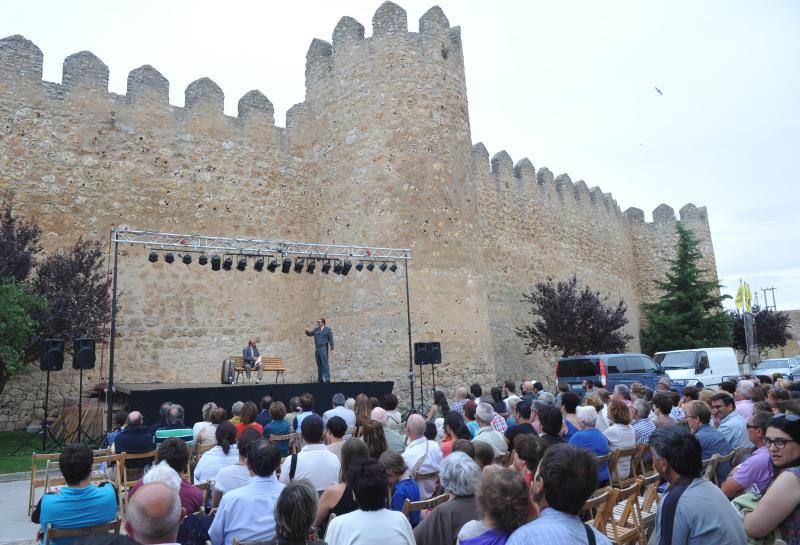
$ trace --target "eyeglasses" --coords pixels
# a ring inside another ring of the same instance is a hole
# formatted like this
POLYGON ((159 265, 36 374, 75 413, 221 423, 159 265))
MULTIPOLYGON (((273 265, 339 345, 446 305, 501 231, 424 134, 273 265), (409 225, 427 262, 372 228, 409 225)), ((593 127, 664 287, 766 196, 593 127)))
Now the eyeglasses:
POLYGON ((781 450, 785 447, 787 443, 796 442, 794 439, 776 438, 774 439, 769 437, 765 437, 764 442, 765 446, 769 449, 774 445, 777 450, 781 450))
POLYGON ((758 426, 750 424, 746 424, 746 427, 749 429, 763 429, 758 426))

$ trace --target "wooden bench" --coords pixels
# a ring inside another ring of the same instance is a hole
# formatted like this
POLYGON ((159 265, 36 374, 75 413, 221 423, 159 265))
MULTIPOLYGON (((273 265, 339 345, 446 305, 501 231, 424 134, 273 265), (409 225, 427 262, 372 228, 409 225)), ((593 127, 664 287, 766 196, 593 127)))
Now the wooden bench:
MULTIPOLYGON (((278 382, 278 378, 281 377, 283 382, 285 382, 285 371, 287 370, 284 362, 281 357, 266 356, 262 356, 262 366, 263 372, 272 372, 276 373, 276 383, 278 382)), ((230 359, 234 364, 235 376, 235 383, 239 382, 240 377, 244 380, 246 373, 242 356, 231 356, 230 359)), ((250 371, 258 373, 254 368, 250 371)))

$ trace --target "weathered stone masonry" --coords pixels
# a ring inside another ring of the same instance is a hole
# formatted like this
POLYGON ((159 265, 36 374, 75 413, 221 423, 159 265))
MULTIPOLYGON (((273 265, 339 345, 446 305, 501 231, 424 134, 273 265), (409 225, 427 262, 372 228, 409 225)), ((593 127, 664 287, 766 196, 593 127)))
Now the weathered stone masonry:
MULTIPOLYGON (((331 42, 314 39, 307 54, 305 100, 288 111, 286 128, 275 127, 273 104, 257 90, 241 97, 237 118, 223 115, 223 91, 205 77, 187 86, 184 108, 168 104, 168 81, 150 65, 131 71, 125 96, 108 92, 108 67, 90 52, 79 52, 64 60, 62 84, 42 81, 42 51, 20 35, 0 39, 0 193, 14 203, 16 212, 39 222, 47 251, 67 246, 83 235, 106 241, 111 226, 235 236, 409 247, 415 251, 410 270, 414 340, 441 340, 445 362, 437 374, 448 395, 456 384, 550 374, 552 359, 543 354, 527 355, 512 329, 528 319, 520 294, 546 275, 562 278, 575 273, 583 283, 628 303, 631 334, 639 333, 639 303, 654 299, 653 278, 661 276, 676 240, 674 210, 662 204, 648 224, 638 208, 622 212, 611 195, 522 159, 515 164, 504 150, 491 157, 482 144, 472 145, 460 33, 436 6, 421 17, 418 32, 408 32, 406 12, 388 1, 375 12, 369 39, 362 24, 346 16, 335 27, 331 42)), ((311 347, 301 330, 320 314, 328 318, 338 337, 333 379, 394 379, 401 396, 407 395, 407 351, 402 267, 395 273, 352 273, 348 276, 211 271, 196 264, 149 264, 142 250, 125 248, 121 260, 117 380, 124 382, 206 382, 218 380, 220 360, 239 351, 251 334, 261 335, 265 352, 283 356, 291 369, 288 380, 304 381, 316 376, 311 347)), ((0 401, 0 429, 24 425, 41 405, 40 372, 36 369, 9 382, 0 401)), ((700 235, 709 270, 716 272, 706 210, 690 204, 680 209, 680 220, 700 235)), ((77 376, 71 370, 53 374, 52 408, 77 391, 77 376)), ((87 384, 98 383, 99 369, 87 374, 87 384)))

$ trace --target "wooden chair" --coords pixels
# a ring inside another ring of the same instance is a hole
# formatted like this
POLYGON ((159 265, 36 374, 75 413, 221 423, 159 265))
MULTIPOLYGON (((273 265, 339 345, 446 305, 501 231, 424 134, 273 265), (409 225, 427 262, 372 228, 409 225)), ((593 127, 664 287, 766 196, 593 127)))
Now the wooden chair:
POLYGON ((197 511, 197 514, 201 515, 205 515, 205 507, 207 503, 208 496, 210 488, 210 481, 205 482, 194 485, 198 488, 203 492, 203 498, 200 510, 197 511))
POLYGON ((289 441, 289 446, 291 451, 290 454, 295 454, 301 449, 298 449, 298 437, 296 431, 288 434, 282 435, 270 435, 268 441, 289 441))
POLYGON ((606 525, 606 536, 616 545, 636 542, 640 540, 642 531, 641 514, 638 499, 643 479, 637 479, 634 483, 625 488, 618 490, 616 502, 612 510, 612 515, 606 525))
POLYGON ((591 519, 590 525, 602 532, 605 532, 606 526, 611 516, 613 507, 615 504, 618 490, 610 487, 605 487, 596 491, 585 503, 581 511, 589 516, 585 520, 591 519))
POLYGON ((735 453, 732 461, 730 466, 731 470, 740 464, 748 458, 752 454, 756 447, 747 447, 743 446, 735 449, 735 453))
POLYGON ((652 460, 649 452, 650 446, 646 443, 637 445, 637 453, 635 458, 637 466, 636 469, 636 474, 643 477, 648 473, 648 469, 652 469, 652 460))
MULTIPOLYGON (((93 471, 90 481, 97 483, 108 481, 112 482, 116 490, 118 506, 118 514, 121 519, 123 513, 122 488, 122 476, 120 471, 114 472, 114 479, 109 479, 104 470, 93 471)), ((96 456, 94 459, 94 464, 106 464, 106 466, 112 463, 116 463, 118 467, 124 464, 124 454, 109 454, 104 456, 96 456)))
POLYGON ((709 479, 720 487, 721 483, 717 482, 717 475, 716 471, 720 466, 727 463, 730 471, 732 461, 737 451, 733 450, 725 455, 714 455, 718 457, 714 472, 712 475, 713 479, 709 479))
POLYGON ((155 449, 145 453, 134 454, 130 453, 121 453, 123 456, 123 462, 121 463, 122 477, 122 487, 126 490, 125 499, 125 506, 127 507, 128 496, 127 491, 131 489, 144 474, 144 469, 134 468, 129 469, 127 466, 127 462, 131 460, 135 460, 150 459, 152 464, 156 463, 158 455, 158 451, 155 449))
POLYGON ((702 465, 706 479, 713 482, 716 482, 716 471, 720 455, 715 454, 709 459, 702 461, 702 465))
MULTIPOLYGON (((28 516, 34 511, 37 500, 36 491, 39 487, 43 489, 43 494, 47 490, 46 486, 48 479, 48 462, 55 461, 57 467, 57 462, 60 456, 61 452, 52 453, 38 454, 34 452, 31 456, 31 467, 28 516), (45 475, 37 478, 37 474, 40 470, 44 470, 45 475), (45 463, 44 467, 39 466, 41 462, 45 463)), ((110 454, 110 448, 93 450, 94 456, 102 456, 110 454)), ((61 485, 65 484, 62 478, 61 485)))
POLYGON ((642 483, 642 489, 643 495, 639 497, 639 501, 642 527, 642 543, 646 543, 647 535, 653 527, 654 529, 658 505, 660 498, 658 491, 661 481, 660 475, 655 471, 644 476, 642 483))
POLYGON ((64 538, 79 537, 97 534, 104 534, 113 531, 115 535, 119 535, 121 520, 117 519, 110 522, 94 526, 79 528, 56 528, 48 524, 43 541, 43 545, 50 545, 51 539, 64 538))
POLYGON ((613 451, 613 454, 609 463, 609 473, 611 482, 616 486, 620 488, 626 487, 636 479, 635 463, 635 459, 638 449, 636 447, 629 449, 622 449, 613 451), (618 475, 618 468, 621 461, 628 457, 630 470, 629 471, 629 476, 621 480, 618 475), (612 462, 613 464, 613 472, 612 469, 612 462))
POLYGON ((408 499, 406 499, 402 509, 403 514, 407 517, 411 512, 420 511, 431 509, 440 504, 446 502, 449 498, 449 494, 445 493, 431 498, 430 499, 413 502, 408 499))

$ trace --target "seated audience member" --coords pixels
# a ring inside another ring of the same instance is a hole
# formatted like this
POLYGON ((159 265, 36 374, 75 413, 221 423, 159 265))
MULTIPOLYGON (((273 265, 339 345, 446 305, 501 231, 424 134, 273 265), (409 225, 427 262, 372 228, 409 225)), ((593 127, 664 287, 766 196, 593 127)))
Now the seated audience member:
POLYGON ((744 446, 749 448, 753 446, 748 438, 746 420, 737 412, 733 397, 729 394, 720 392, 712 397, 711 402, 711 412, 714 420, 719 422, 717 429, 728 442, 733 449, 744 446))
MULTIPOLYGON (((264 428, 263 437, 268 440, 274 435, 282 436, 292 434, 291 426, 287 423, 285 418, 286 414, 286 406, 280 401, 274 401, 270 406, 270 412, 271 420, 269 424, 264 428)), ((278 440, 274 442, 280 449, 282 457, 288 456, 290 447, 290 440, 278 440)))
MULTIPOLYGON (((430 421, 426 421, 426 426, 424 436, 428 439, 432 441, 437 441, 438 435, 438 428, 435 423, 430 421)), ((436 419, 440 421, 443 419, 436 419)))
POLYGON ((503 399, 502 395, 502 391, 500 387, 495 386, 491 388, 490 393, 492 401, 490 403, 494 411, 502 417, 504 418, 508 416, 508 408, 503 399))
POLYGON ((494 451, 490 445, 484 442, 474 442, 474 460, 482 470, 482 474, 486 475, 490 472, 502 468, 502 466, 496 463, 496 459, 494 455, 494 451))
POLYGON ((707 388, 703 388, 698 394, 698 400, 704 402, 710 407, 711 403, 711 397, 717 393, 716 391, 707 388))
POLYGON ((481 385, 477 383, 473 383, 469 388, 470 396, 476 405, 482 402, 487 402, 490 400, 485 400, 482 398, 483 394, 483 390, 481 385))
POLYGON ((442 461, 440 472, 440 483, 449 496, 449 500, 435 507, 414 529, 414 535, 417 545, 435 545, 455 543, 458 534, 463 526, 471 520, 476 520, 480 518, 475 494, 481 480, 481 471, 477 464, 462 453, 453 453, 442 461))
POLYGON ((150 431, 150 435, 154 436, 157 430, 167 426, 167 416, 170 408, 173 403, 169 401, 165 401, 161 403, 159 411, 159 421, 151 426, 150 431))
POLYGON ((370 458, 367 445, 359 438, 350 438, 344 444, 341 450, 341 465, 337 483, 327 487, 320 498, 314 523, 315 528, 320 528, 326 524, 331 513, 337 516, 352 512, 357 509, 350 483, 347 481, 349 468, 356 462, 370 458))
POLYGON ((722 381, 719 386, 719 390, 727 393, 733 397, 736 387, 736 383, 730 380, 722 381))
MULTIPOLYGON (((391 393, 384 396, 383 407, 387 414, 387 425, 395 428, 400 427, 402 421, 402 417, 400 412, 397 408, 399 401, 396 395, 391 393)), ((455 407, 451 410, 456 410, 455 407)))
POLYGON ((672 410, 673 406, 671 397, 665 393, 658 393, 653 397, 652 404, 652 409, 655 416, 654 423, 657 428, 668 427, 676 424, 674 420, 669 416, 672 410))
POLYGON ((565 442, 561 434, 563 423, 563 417, 560 409, 540 401, 534 404, 537 419, 542 430, 540 437, 544 440, 547 445, 551 445, 565 442))
POLYGON ((351 397, 346 399, 345 403, 345 407, 348 409, 355 411, 355 399, 351 397))
POLYGON ((359 428, 365 425, 369 421, 372 408, 370 404, 368 396, 367 397, 364 393, 356 395, 354 412, 356 416, 356 426, 359 428))
POLYGON ((560 409, 562 402, 563 395, 569 392, 569 386, 565 383, 562 382, 557 384, 556 390, 556 394, 555 399, 553 405, 560 409))
POLYGON ((193 446, 193 434, 192 429, 187 426, 184 422, 184 410, 182 406, 178 404, 172 404, 167 414, 167 424, 163 427, 157 430, 153 438, 153 442, 157 446, 166 439, 170 437, 176 437, 182 440, 189 446, 193 446))
POLYGON ((457 387, 455 395, 456 400, 454 402, 451 407, 451 412, 457 412, 463 416, 464 416, 464 407, 467 401, 471 401, 469 396, 469 392, 466 388, 462 387, 457 387))
POLYGON ((262 426, 262 428, 266 426, 272 419, 269 413, 269 409, 273 399, 271 395, 264 395, 261 400, 259 406, 260 411, 255 421, 262 426))
POLYGON ((470 440, 462 439, 456 439, 453 443, 451 454, 455 452, 461 452, 465 454, 472 459, 476 458, 475 457, 475 450, 474 445, 470 440))
POLYGON ((538 509, 538 517, 517 529, 507 541, 507 545, 552 544, 560 543, 581 544, 586 543, 589 532, 594 534, 594 542, 598 545, 611 545, 610 540, 594 528, 584 524, 578 516, 584 504, 596 489, 598 469, 596 457, 590 451, 565 444, 554 444, 547 449, 536 472, 530 494, 532 500, 538 509))
POLYGON ((667 377, 663 377, 659 379, 656 385, 656 390, 659 392, 668 392, 672 386, 672 381, 667 377))
POLYGON ((212 426, 211 419, 211 412, 218 407, 214 402, 208 402, 203 405, 201 410, 202 420, 194 424, 192 428, 192 434, 194 443, 197 444, 198 433, 203 429, 212 426))
POLYGON ((585 398, 585 405, 594 407, 597 413, 596 429, 602 432, 610 425, 606 417, 601 413, 605 408, 605 406, 599 397, 595 396, 590 396, 585 398))
POLYGON ((241 433, 238 440, 237 445, 239 460, 236 464, 225 466, 218 471, 214 482, 214 486, 212 498, 212 507, 218 506, 221 499, 224 494, 238 488, 244 486, 250 482, 251 476, 247 461, 247 457, 250 451, 250 447, 261 438, 257 430, 252 428, 247 428, 241 433))
POLYGON ((114 429, 107 434, 105 441, 106 445, 111 445, 119 434, 122 432, 127 424, 128 412, 123 410, 115 411, 113 418, 113 423, 114 429))
POLYGON ((301 479, 288 484, 281 492, 275 506, 276 545, 325 545, 325 541, 307 540, 312 530, 312 524, 317 510, 318 496, 312 485, 307 481, 301 479))
POLYGON ((474 437, 480 427, 475 419, 475 414, 477 409, 477 405, 471 400, 467 400, 463 407, 463 412, 466 424, 472 435, 474 439, 474 437))
MULTIPOLYGON (((56 528, 80 528, 113 521, 117 515, 118 506, 117 495, 111 483, 102 483, 99 487, 90 482, 94 456, 92 450, 85 445, 71 444, 65 447, 59 456, 59 469, 66 483, 58 492, 51 492, 43 495, 31 517, 32 522, 39 523, 41 527, 39 539, 42 539, 49 524, 56 528)), ((53 540, 56 545, 65 540, 53 540)))
POLYGON ((417 414, 413 414, 408 417, 406 425, 407 429, 408 444, 402 455, 411 474, 419 486, 422 499, 427 499, 431 497, 436 487, 435 473, 439 471, 442 460, 442 453, 438 444, 434 441, 430 441, 424 436, 425 426, 424 418, 417 414), (431 476, 423 479, 419 476, 431 476))
POLYGON ((780 472, 758 503, 757 507, 750 513, 744 516, 744 525, 749 538, 764 538, 776 530, 781 532, 782 539, 789 545, 798 545, 800 541, 800 416, 780 414, 772 417, 768 424, 764 442, 769 451, 775 470, 780 472))
POLYGON ((745 545, 747 540, 739 515, 719 488, 702 476, 702 449, 696 437, 680 427, 674 426, 658 429, 651 435, 650 444, 654 468, 669 484, 658 506, 651 543, 716 543, 729 545, 745 545))
POLYGON ((635 433, 636 444, 648 444, 651 433, 656 429, 656 425, 648 418, 651 411, 651 404, 644 399, 636 399, 633 403, 632 421, 631 425, 635 433))
POLYGON ((506 419, 506 423, 508 427, 513 426, 517 424, 515 417, 515 412, 516 406, 521 400, 521 398, 517 396, 512 394, 507 398, 504 401, 508 408, 508 416, 506 419))
POLYGON ((698 388, 691 386, 685 386, 683 389, 683 398, 680 405, 685 411, 685 406, 689 401, 698 400, 699 398, 699 392, 698 388))
POLYGON ((377 397, 371 396, 373 397, 369 397, 369 401, 370 411, 375 408, 380 407, 380 401, 377 397))
POLYGON ((324 412, 322 417, 323 421, 323 425, 326 425, 329 419, 334 416, 337 416, 341 418, 346 422, 346 426, 354 428, 356 425, 355 413, 351 410, 344 407, 346 399, 342 393, 335 393, 332 398, 332 408, 324 412))
POLYGON ((534 391, 534 382, 527 380, 522 382, 521 389, 521 399, 532 405, 537 398, 538 392, 534 391))
POLYGON ((475 443, 481 442, 489 444, 493 448, 495 458, 505 455, 508 451, 508 447, 502 435, 492 427, 491 423, 493 418, 496 414, 491 405, 487 403, 481 403, 477 405, 476 414, 476 421, 478 422, 479 428, 472 441, 475 443))
POLYGON ((672 408, 670 411, 669 416, 678 424, 683 423, 685 415, 684 411, 680 404, 681 402, 681 397, 679 393, 675 390, 671 390, 668 394, 672 402, 672 408))
POLYGON ((445 418, 450 409, 446 397, 443 392, 436 390, 434 393, 434 401, 427 415, 426 420, 430 421, 434 421, 439 418, 445 418))
POLYGON ((388 447, 382 424, 374 420, 369 420, 363 427, 361 433, 361 438, 367 446, 369 453, 369 457, 377 460, 383 452, 387 451, 388 447))
POLYGON ((580 429, 576 414, 576 409, 580 404, 580 397, 575 392, 566 392, 562 397, 560 406, 567 431, 563 436, 563 439, 568 442, 573 435, 580 429))
POLYGON ((529 512, 528 505, 528 488, 523 477, 518 472, 508 469, 500 469, 483 478, 477 493, 477 499, 480 512, 482 516, 481 520, 472 520, 463 525, 458 534, 458 545, 504 545, 511 533, 527 522, 529 512))
POLYGON ((741 380, 737 385, 734 395, 736 410, 746 421, 753 414, 753 401, 751 400, 752 392, 754 385, 753 381, 749 380, 741 380))
POLYGON ((263 427, 256 422, 258 415, 258 409, 255 403, 251 401, 246 401, 243 406, 240 415, 240 422, 236 424, 237 434, 237 438, 246 429, 255 429, 261 436, 263 433, 263 427))
POLYGON ((230 491, 223 495, 208 533, 212 545, 232 545, 234 537, 242 541, 271 540, 275 538, 275 521, 274 514, 276 501, 285 486, 275 478, 274 473, 280 462, 280 451, 277 446, 265 440, 259 440, 252 444, 247 456, 248 467, 252 474, 250 482, 246 485, 230 491))
POLYGON ((217 473, 221 468, 238 463, 239 459, 238 449, 236 445, 236 428, 231 422, 224 422, 217 427, 216 434, 217 445, 213 447, 202 455, 197 464, 194 470, 194 483, 197 484, 215 480, 217 473))
POLYGON ((769 450, 764 443, 764 439, 768 424, 773 414, 761 411, 755 411, 747 420, 747 430, 750 441, 756 446, 755 452, 745 460, 739 464, 721 485, 722 490, 728 498, 732 498, 741 492, 751 493, 761 496, 767 489, 773 478, 773 466, 770 456, 769 450))
POLYGON ((178 493, 171 487, 161 482, 155 482, 141 486, 135 497, 131 498, 127 506, 124 526, 126 534, 136 542, 142 545, 175 543, 177 540, 178 528, 185 514, 182 509, 178 493))
POLYGON ((401 452, 404 450, 405 440, 399 433, 388 425, 388 414, 385 409, 376 406, 371 413, 371 420, 380 423, 383 429, 383 434, 386 441, 388 450, 391 450, 395 452, 401 452))
POLYGON ((203 427, 199 430, 195 439, 195 447, 208 447, 216 445, 216 430, 219 425, 227 420, 227 414, 224 408, 220 407, 217 407, 210 412, 209 419, 209 425, 203 427))
POLYGON ((232 416, 228 421, 236 426, 240 423, 240 418, 241 412, 244 406, 244 401, 237 401, 232 404, 231 411, 232 416))
MULTIPOLYGON (((463 416, 457 412, 451 411, 447 416, 444 423, 444 437, 440 444, 443 456, 444 457, 448 456, 452 451, 454 441, 461 439, 472 440, 472 434, 467 427, 463 416)), ((403 452, 401 450, 397 452, 403 452)))
POLYGON ((510 396, 516 396, 516 385, 514 381, 508 380, 504 381, 502 389, 503 398, 507 401, 510 396))
MULTIPOLYGON (((608 454, 611 450, 607 436, 602 432, 595 428, 597 417, 597 413, 593 406, 582 406, 577 408, 577 413, 578 421, 582 429, 574 434, 568 443, 574 446, 585 448, 591 451, 599 457, 608 454)), ((598 487, 603 487, 608 485, 610 477, 608 470, 608 461, 598 464, 598 487)), ((647 402, 641 399, 637 399, 635 403, 647 402)))
POLYGON ((531 484, 536 470, 546 449, 546 444, 538 436, 531 434, 520 434, 515 438, 514 445, 514 459, 512 466, 523 475, 527 484, 531 484))
MULTIPOLYGON (((685 420, 690 430, 698 440, 701 447, 701 455, 703 461, 709 459, 715 454, 726 455, 732 450, 728 442, 717 429, 710 425, 711 413, 708 405, 702 401, 692 401, 686 405, 685 411, 686 415, 685 420)), ((716 471, 717 482, 723 482, 729 472, 729 463, 719 464, 716 471)))
POLYGON ((326 448, 337 456, 341 460, 341 451, 345 441, 345 437, 348 427, 344 419, 338 416, 330 417, 326 425, 325 440, 326 448))
POLYGON ((285 484, 296 479, 306 479, 311 482, 317 491, 321 492, 327 487, 337 483, 341 466, 339 459, 322 444, 323 438, 323 432, 322 419, 316 415, 308 415, 302 420, 301 429, 301 435, 305 445, 300 452, 287 458, 281 467, 280 481, 285 484))
POLYGON ((300 397, 296 396, 289 399, 287 413, 284 419, 289 425, 292 431, 295 431, 299 433, 299 427, 295 421, 296 417, 302 412, 300 405, 299 398, 300 397))
POLYGON ((385 508, 388 491, 388 479, 384 467, 374 460, 359 460, 349 468, 347 479, 351 486, 358 509, 349 513, 336 517, 328 526, 325 539, 328 545, 414 545, 415 541, 411 526, 407 518, 401 513, 385 508))
MULTIPOLYGON (((627 450, 636 447, 636 439, 635 432, 630 423, 631 420, 629 408, 622 402, 618 400, 612 400, 609 404, 609 418, 612 423, 612 425, 602 432, 608 440, 609 446, 612 450, 627 450)), ((631 456, 626 456, 619 459, 617 464, 616 475, 619 480, 629 478, 630 472, 631 456)))
MULTIPOLYGON (((142 454, 154 450, 153 443, 153 435, 150 430, 144 424, 142 414, 138 411, 131 411, 128 416, 127 424, 124 430, 118 434, 111 446, 111 451, 116 454, 126 453, 133 454, 142 454)), ((153 460, 143 458, 139 459, 126 460, 125 465, 129 471, 133 470, 141 475, 143 471, 153 460)), ((111 467, 108 472, 113 479, 117 467, 111 467)))
POLYGON ((534 434, 538 435, 530 422, 531 418, 531 405, 525 401, 521 401, 516 404, 514 411, 515 425, 508 428, 505 433, 505 439, 508 445, 513 447, 514 439, 521 434, 534 434))
MULTIPOLYGON (((190 453, 189 449, 183 441, 177 438, 168 438, 158 446, 158 455, 159 465, 166 463, 175 472, 179 479, 179 494, 181 505, 187 514, 197 512, 203 505, 203 492, 182 477, 185 473, 188 477, 188 468, 190 453)), ((133 486, 128 494, 129 498, 144 484, 149 483, 148 476, 154 470, 152 469, 133 486)))
MULTIPOLYGON (((402 511, 404 505, 406 500, 413 502, 420 501, 420 491, 418 486, 414 480, 410 477, 407 465, 400 454, 392 451, 387 451, 381 455, 379 462, 386 470, 389 484, 392 488, 391 509, 395 511, 402 511)), ((409 521, 414 528, 420 521, 420 511, 414 511, 408 515, 409 521)))

